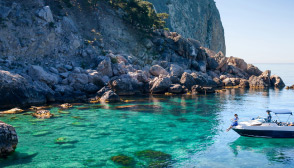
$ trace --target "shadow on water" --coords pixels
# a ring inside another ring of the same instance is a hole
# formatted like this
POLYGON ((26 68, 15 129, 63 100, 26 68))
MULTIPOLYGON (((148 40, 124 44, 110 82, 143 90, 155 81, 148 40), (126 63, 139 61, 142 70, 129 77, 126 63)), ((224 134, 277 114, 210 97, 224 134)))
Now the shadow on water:
POLYGON ((19 166, 32 162, 33 158, 37 156, 38 154, 37 152, 27 153, 17 152, 17 151, 5 158, 1 158, 0 161, 0 167, 2 167, 16 165, 16 166, 19 165, 19 166))
POLYGON ((259 138, 243 137, 239 137, 238 139, 231 143, 229 145, 232 151, 236 157, 243 151, 252 152, 261 154, 265 155, 268 160, 274 162, 286 163, 293 162, 294 160, 294 154, 293 156, 294 148, 294 139, 275 139, 259 138))

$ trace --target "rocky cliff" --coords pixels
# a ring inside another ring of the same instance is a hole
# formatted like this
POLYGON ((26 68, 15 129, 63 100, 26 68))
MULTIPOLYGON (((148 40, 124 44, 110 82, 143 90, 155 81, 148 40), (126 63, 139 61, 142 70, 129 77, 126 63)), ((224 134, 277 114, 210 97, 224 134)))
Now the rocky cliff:
POLYGON ((224 32, 219 12, 215 4, 214 0, 160 0, 147 0, 153 3, 158 13, 159 12, 164 12, 170 14, 167 23, 168 27, 171 31, 175 31, 182 35, 183 37, 187 38, 191 38, 199 40, 203 46, 212 50, 216 52, 222 51, 225 55, 226 51, 226 47, 225 43, 224 32))
MULTIPOLYGON (((184 38, 180 33, 161 30, 156 30, 147 33, 139 30, 124 19, 125 12, 119 8, 114 8, 106 1, 98 1, 95 6, 84 0, 69 1, 65 0, 56 0, 52 1, 38 0, 27 1, 19 0, 0 0, 0 108, 9 108, 17 106, 27 106, 55 102, 94 101, 119 101, 118 95, 133 95, 153 93, 163 93, 170 92, 176 94, 183 94, 189 92, 205 92, 215 87, 230 86, 260 88, 274 86, 283 88, 283 81, 277 76, 271 76, 270 72, 262 72, 256 67, 239 58, 232 57, 228 58, 221 52, 217 53, 202 45, 198 40, 184 38), (208 90, 202 87, 211 87, 208 90)), ((203 8, 200 4, 198 10, 212 14, 209 8, 203 8)), ((203 19, 200 15, 198 19, 203 19)))

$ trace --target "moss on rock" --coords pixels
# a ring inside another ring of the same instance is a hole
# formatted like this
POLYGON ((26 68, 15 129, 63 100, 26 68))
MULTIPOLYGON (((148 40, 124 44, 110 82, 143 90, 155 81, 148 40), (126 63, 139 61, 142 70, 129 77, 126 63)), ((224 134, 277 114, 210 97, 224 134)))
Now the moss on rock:
POLYGON ((116 155, 118 156, 113 156, 112 155, 111 160, 116 163, 124 166, 128 166, 133 164, 134 163, 134 159, 131 157, 124 155, 116 155))

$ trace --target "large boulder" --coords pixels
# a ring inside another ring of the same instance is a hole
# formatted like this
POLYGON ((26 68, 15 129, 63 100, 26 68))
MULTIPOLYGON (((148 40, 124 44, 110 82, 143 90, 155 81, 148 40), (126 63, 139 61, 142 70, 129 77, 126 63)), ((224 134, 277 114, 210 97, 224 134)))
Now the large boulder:
POLYGON ((0 122, 0 157, 5 157, 11 153, 14 152, 17 146, 18 142, 18 137, 14 127, 5 123, 1 121, 0 122))
POLYGON ((180 83, 186 87, 186 88, 190 90, 192 86, 196 84, 196 82, 193 76, 190 74, 186 72, 184 72, 180 80, 180 83))
POLYGON ((285 85, 282 79, 277 75, 272 75, 270 78, 271 82, 271 85, 277 88, 281 88, 285 87, 285 85))
POLYGON ((268 87, 272 86, 271 85, 271 80, 270 75, 271 77, 271 71, 269 70, 267 70, 263 72, 260 76, 263 80, 267 86, 268 87))
POLYGON ((218 67, 217 65, 216 70, 220 70, 221 72, 225 72, 227 69, 227 64, 228 66, 227 61, 228 58, 224 56, 225 55, 221 52, 218 53, 213 57, 216 61, 218 63, 218 67))
POLYGON ((34 80, 38 80, 43 82, 49 85, 50 86, 52 86, 58 83, 59 79, 57 75, 46 72, 41 66, 33 65, 29 67, 28 71, 28 75, 32 77, 34 80))
POLYGON ((164 75, 168 75, 168 72, 163 68, 159 65, 154 65, 150 68, 149 72, 154 76, 164 75))
POLYGON ((104 77, 104 75, 111 77, 113 76, 113 72, 112 68, 111 59, 108 57, 103 57, 101 62, 98 64, 97 71, 101 73, 104 77))
POLYGON ((246 78, 246 79, 248 78, 248 74, 244 71, 237 67, 232 65, 228 65, 227 68, 228 66, 227 70, 227 74, 228 73, 240 78, 246 78))
POLYGON ((170 69, 170 71, 172 76, 181 77, 184 72, 184 69, 183 68, 176 64, 171 64, 170 69))
POLYGON ((263 80, 263 78, 259 76, 260 77, 252 75, 249 79, 248 81, 249 83, 250 88, 265 88, 269 87, 267 83, 263 80))
POLYGON ((0 107, 3 108, 11 108, 17 106, 22 106, 35 105, 42 104, 46 103, 47 100, 45 95, 34 87, 27 79, 22 76, 18 74, 16 74, 6 71, 0 70, 0 107))
POLYGON ((213 70, 217 69, 219 65, 215 58, 213 57, 207 57, 207 68, 211 70, 213 70))
POLYGON ((150 91, 152 93, 163 93, 167 91, 169 87, 172 83, 169 77, 161 75, 160 76, 156 78, 151 82, 150 81, 151 85, 150 83, 151 88, 150 91))
POLYGON ((250 75, 260 76, 262 73, 262 71, 261 71, 255 66, 251 64, 247 64, 247 68, 246 72, 250 75))
POLYGON ((234 57, 230 56, 232 57, 229 57, 227 61, 228 65, 232 65, 242 70, 242 71, 246 71, 247 69, 247 64, 244 60, 240 58, 234 57))
POLYGON ((140 94, 142 91, 143 87, 143 83, 138 81, 136 78, 132 78, 130 75, 126 74, 120 76, 118 76, 111 79, 109 83, 109 87, 117 94, 121 96, 122 95, 131 95, 140 94))
POLYGON ((100 99, 101 102, 119 102, 120 100, 119 96, 111 90, 110 90, 106 92, 105 92, 101 98, 100 99))
POLYGON ((248 80, 244 79, 241 79, 239 83, 239 87, 242 88, 248 88, 249 87, 249 83, 248 80))
POLYGON ((150 75, 148 72, 140 70, 138 70, 134 72, 128 72, 128 75, 132 77, 134 79, 139 80, 137 81, 145 83, 149 82, 148 75, 150 75))
POLYGON ((124 74, 126 74, 127 70, 125 67, 125 63, 123 62, 119 63, 117 63, 113 64, 113 72, 114 76, 118 76, 124 74))
POLYGON ((88 79, 89 83, 92 83, 99 87, 101 87, 105 86, 105 82, 103 80, 103 76, 99 73, 97 72, 99 71, 93 70, 87 70, 86 73, 87 71, 88 79))
POLYGON ((68 79, 70 83, 79 83, 84 85, 88 83, 89 81, 88 75, 81 73, 73 73, 69 75, 68 79))

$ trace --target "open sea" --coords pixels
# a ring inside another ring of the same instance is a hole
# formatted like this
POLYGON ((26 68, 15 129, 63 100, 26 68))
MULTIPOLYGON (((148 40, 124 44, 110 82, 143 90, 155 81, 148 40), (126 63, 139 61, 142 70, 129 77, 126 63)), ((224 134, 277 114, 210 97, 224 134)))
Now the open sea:
MULTIPOLYGON (((62 110, 55 106, 50 107, 51 112, 56 116, 51 119, 37 119, 29 115, 19 114, 1 115, 0 120, 13 125, 18 133, 19 141, 16 151, 7 158, 0 160, 0 167, 19 168, 38 168, 69 167, 73 168, 86 167, 135 167, 142 168, 146 167, 221 168, 253 167, 268 168, 294 167, 294 139, 274 139, 241 137, 233 131, 225 132, 231 123, 230 120, 236 112, 242 122, 258 116, 266 116, 266 108, 283 108, 294 110, 294 90, 264 89, 260 90, 228 89, 223 93, 210 95, 162 96, 123 97, 128 103, 104 104, 75 104, 74 108, 62 110), (132 158, 128 162, 114 163, 110 157, 122 155, 132 158), (147 155, 153 152, 153 156, 147 155)), ((281 76, 287 86, 294 84, 294 64, 255 64, 262 70, 271 69, 272 73, 281 76)), ((294 116, 289 120, 294 123, 294 116)))

